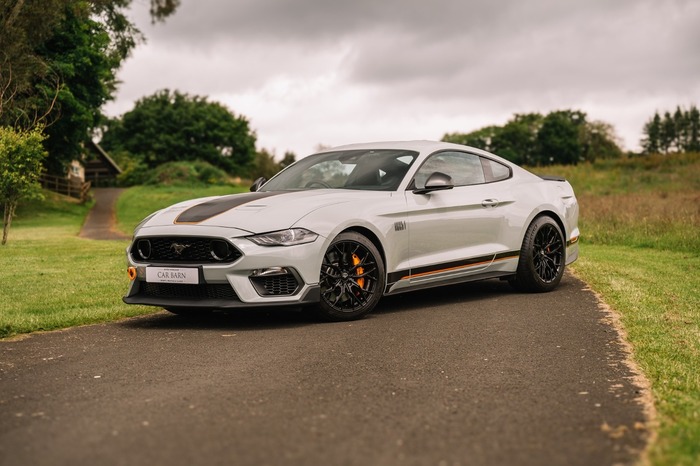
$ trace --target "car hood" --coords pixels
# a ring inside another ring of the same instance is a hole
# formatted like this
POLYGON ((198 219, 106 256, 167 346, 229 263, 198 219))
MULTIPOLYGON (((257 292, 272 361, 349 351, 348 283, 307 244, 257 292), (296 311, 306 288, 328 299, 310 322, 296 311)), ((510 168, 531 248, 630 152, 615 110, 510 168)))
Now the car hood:
POLYGON ((289 192, 285 191, 246 193, 196 199, 183 202, 159 211, 140 226, 140 228, 160 227, 174 225, 184 225, 233 228, 249 233, 263 233, 292 227, 301 219, 312 212, 325 207, 358 201, 366 202, 370 198, 380 195, 386 196, 388 193, 361 191, 325 189, 289 192))

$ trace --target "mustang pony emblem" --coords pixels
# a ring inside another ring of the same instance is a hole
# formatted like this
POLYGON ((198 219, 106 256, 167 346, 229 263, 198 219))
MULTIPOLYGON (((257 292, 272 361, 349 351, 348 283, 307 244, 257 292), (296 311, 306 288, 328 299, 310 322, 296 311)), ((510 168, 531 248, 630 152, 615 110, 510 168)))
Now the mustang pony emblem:
POLYGON ((174 251, 174 253, 178 256, 182 255, 183 251, 191 246, 189 244, 173 243, 170 245, 170 249, 174 251))

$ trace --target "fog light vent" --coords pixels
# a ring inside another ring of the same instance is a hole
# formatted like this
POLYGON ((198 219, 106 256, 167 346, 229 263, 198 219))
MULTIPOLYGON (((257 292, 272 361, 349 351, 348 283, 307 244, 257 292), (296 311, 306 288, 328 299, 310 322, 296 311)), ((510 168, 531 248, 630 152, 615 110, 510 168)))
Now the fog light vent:
POLYGON ((299 285, 300 281, 294 271, 284 267, 272 267, 270 268, 254 270, 250 277, 251 282, 260 296, 288 296, 293 295, 300 289, 299 285))

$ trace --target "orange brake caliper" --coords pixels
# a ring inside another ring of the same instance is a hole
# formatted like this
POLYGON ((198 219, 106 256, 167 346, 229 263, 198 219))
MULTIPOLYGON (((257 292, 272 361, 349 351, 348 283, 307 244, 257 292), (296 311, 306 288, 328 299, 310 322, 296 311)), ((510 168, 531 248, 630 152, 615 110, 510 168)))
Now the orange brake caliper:
MULTIPOLYGON (((361 261, 359 257, 355 254, 353 253, 352 255, 353 265, 358 265, 361 261)), ((358 277, 357 282, 360 287, 360 288, 364 289, 364 285, 365 279, 363 278, 359 278, 358 277)), ((361 275, 364 273, 364 269, 361 267, 359 267, 355 270, 357 270, 357 275, 361 275)))

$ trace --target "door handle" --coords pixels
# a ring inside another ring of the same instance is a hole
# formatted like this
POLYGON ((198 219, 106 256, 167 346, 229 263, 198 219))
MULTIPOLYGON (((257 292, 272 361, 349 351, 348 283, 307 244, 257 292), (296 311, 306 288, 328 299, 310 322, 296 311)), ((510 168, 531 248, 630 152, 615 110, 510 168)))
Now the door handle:
POLYGON ((496 199, 486 199, 482 201, 481 205, 486 208, 491 207, 495 207, 499 205, 499 201, 496 199))

